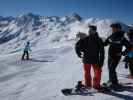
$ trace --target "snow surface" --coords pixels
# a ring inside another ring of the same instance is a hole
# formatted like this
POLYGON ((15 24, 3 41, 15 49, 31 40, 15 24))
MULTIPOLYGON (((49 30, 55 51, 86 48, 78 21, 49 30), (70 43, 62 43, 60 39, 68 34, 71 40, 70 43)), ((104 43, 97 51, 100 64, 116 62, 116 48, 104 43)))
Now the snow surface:
MULTIPOLYGON (((104 20, 95 19, 91 18, 86 20, 79 21, 75 19, 71 16, 59 17, 46 17, 35 15, 31 14, 22 15, 15 19, 11 19, 8 26, 2 26, 5 28, 1 28, 0 37, 1 38, 12 34, 13 36, 17 32, 19 35, 8 41, 4 42, 0 45, 0 54, 1 52, 0 59, 0 100, 133 100, 133 87, 132 83, 130 89, 123 92, 117 92, 113 94, 93 93, 95 94, 84 96, 63 96, 60 90, 63 88, 69 88, 74 87, 78 80, 83 80, 83 76, 82 61, 76 55, 74 50, 74 46, 76 41, 75 37, 78 31, 87 33, 88 29, 88 24, 93 24, 98 26, 98 31, 101 37, 105 38, 111 34, 111 29, 110 31, 109 25, 114 22, 108 19, 104 20), (25 42, 30 40, 32 44, 32 51, 30 55, 32 59, 29 61, 20 61, 23 52, 22 50, 25 42), (41 26, 38 22, 42 22, 41 26), (37 28, 35 30, 32 28, 37 28)), ((133 81, 125 77, 130 73, 124 67, 124 62, 121 61, 118 67, 118 75, 120 82, 125 83, 133 82, 133 81)), ((108 81, 107 58, 107 47, 106 50, 106 57, 105 62, 103 68, 102 78, 102 82, 108 81)), ((129 27, 127 25, 123 24, 124 29, 127 29, 129 27)), ((93 70, 92 73, 93 75, 93 70)))

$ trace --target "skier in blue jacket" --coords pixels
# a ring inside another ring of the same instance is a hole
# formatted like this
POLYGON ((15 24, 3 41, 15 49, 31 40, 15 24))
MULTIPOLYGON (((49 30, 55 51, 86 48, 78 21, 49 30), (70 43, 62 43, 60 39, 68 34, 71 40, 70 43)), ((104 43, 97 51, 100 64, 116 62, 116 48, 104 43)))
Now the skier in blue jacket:
POLYGON ((30 42, 28 41, 25 46, 23 55, 22 56, 22 60, 25 60, 25 56, 26 56, 26 60, 29 60, 29 51, 31 51, 30 46, 30 42))

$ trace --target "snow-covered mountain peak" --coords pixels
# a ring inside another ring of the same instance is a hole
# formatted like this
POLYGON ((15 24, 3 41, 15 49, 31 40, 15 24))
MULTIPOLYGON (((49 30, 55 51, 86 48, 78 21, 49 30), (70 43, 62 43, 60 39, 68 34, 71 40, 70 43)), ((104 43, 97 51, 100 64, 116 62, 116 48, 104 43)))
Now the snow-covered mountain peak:
POLYGON ((78 14, 74 12, 75 13, 70 14, 70 16, 68 16, 76 20, 81 21, 82 19, 82 17, 78 14))
POLYGON ((29 12, 30 13, 24 13, 17 16, 19 18, 28 17, 35 18, 33 17, 38 17, 39 15, 34 14, 29 12))
MULTIPOLYGON (((107 19, 105 19, 91 18, 84 19, 81 17, 77 13, 73 13, 69 15, 61 17, 55 16, 42 16, 31 13, 24 13, 26 14, 22 14, 15 18, 11 17, 0 17, 0 45, 0 51, 4 51, 1 53, 8 53, 15 50, 19 49, 23 47, 25 42, 27 41, 31 41, 32 42, 34 47, 38 48, 40 45, 44 44, 49 45, 47 44, 52 44, 59 43, 57 44, 64 43, 65 43, 72 40, 75 40, 76 36, 77 33, 80 32, 88 34, 88 25, 95 25, 97 26, 99 35, 103 38, 104 38, 108 37, 111 33, 110 23, 111 24, 117 21, 107 19)), ((128 30, 128 26, 125 24, 121 23, 123 27, 123 30, 128 30)))

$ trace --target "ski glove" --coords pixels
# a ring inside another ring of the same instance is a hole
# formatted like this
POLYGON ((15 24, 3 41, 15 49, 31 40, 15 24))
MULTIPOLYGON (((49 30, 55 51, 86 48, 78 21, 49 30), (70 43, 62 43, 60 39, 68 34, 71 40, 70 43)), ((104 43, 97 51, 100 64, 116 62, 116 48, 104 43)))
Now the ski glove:
POLYGON ((127 55, 127 51, 126 50, 122 52, 121 53, 122 56, 126 56, 127 55))

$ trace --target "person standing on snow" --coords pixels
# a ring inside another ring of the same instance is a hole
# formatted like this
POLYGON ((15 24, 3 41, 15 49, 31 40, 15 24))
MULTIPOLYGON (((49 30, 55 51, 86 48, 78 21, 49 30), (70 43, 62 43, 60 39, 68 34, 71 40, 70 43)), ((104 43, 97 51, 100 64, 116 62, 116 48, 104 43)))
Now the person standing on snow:
POLYGON ((25 46, 23 55, 22 56, 22 60, 25 60, 25 56, 26 56, 26 60, 29 60, 29 51, 31 51, 30 46, 30 42, 28 41, 25 46))
POLYGON ((109 45, 108 57, 108 61, 109 77, 109 82, 108 82, 110 87, 113 87, 111 88, 116 89, 120 86, 121 86, 118 81, 116 70, 118 64, 121 58, 121 55, 125 55, 130 48, 131 48, 130 44, 126 39, 125 37, 124 39, 124 32, 120 29, 122 29, 121 25, 119 23, 115 23, 111 25, 112 31, 113 32, 112 35, 107 38, 105 42, 105 46, 108 46, 109 45), (125 46, 126 48, 126 49, 123 53, 122 51, 122 47, 125 46))
POLYGON ((127 69, 129 66, 130 75, 128 77, 133 79, 133 29, 130 29, 128 33, 128 35, 129 41, 132 47, 127 54, 125 58, 125 63, 126 61, 125 66, 127 69))
POLYGON ((102 40, 98 35, 97 31, 97 27, 95 26, 89 26, 89 34, 88 36, 84 38, 79 40, 76 44, 75 47, 76 52, 78 56, 78 57, 82 58, 83 62, 84 74, 85 86, 89 88, 93 87, 93 88, 98 90, 101 89, 100 83, 101 77, 102 68, 104 60, 104 44, 102 40), (91 72, 91 67, 92 67, 94 71, 94 76, 93 81, 92 83, 91 72), (92 84, 93 82, 93 86, 92 84))

